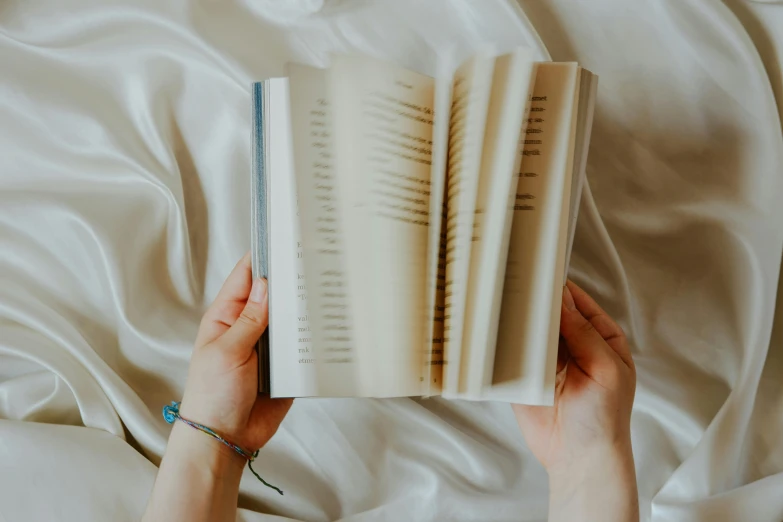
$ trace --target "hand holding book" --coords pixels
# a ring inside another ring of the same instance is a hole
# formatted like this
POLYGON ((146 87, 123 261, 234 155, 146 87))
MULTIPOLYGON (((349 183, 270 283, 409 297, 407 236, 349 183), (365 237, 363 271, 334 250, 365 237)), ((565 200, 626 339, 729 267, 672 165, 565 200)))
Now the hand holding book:
POLYGON ((640 520, 630 428, 630 423, 635 391, 636 373, 628 343, 622 330, 581 288, 569 281, 563 291, 555 399, 555 407, 512 405, 520 427, 531 451, 547 470, 550 483, 549 521, 596 520, 607 522, 627 522, 640 520))
MULTIPOLYGON (((531 450, 547 469, 550 481, 550 520, 593 520, 625 522, 639 519, 638 504, 630 436, 630 419, 635 387, 635 368, 623 332, 584 291, 569 282, 562 299, 555 407, 513 405, 519 424, 531 450)), ((276 430, 292 402, 260 396, 256 390, 253 346, 266 326, 268 309, 262 280, 251 281, 249 259, 245 258, 237 265, 202 321, 190 367, 183 405, 187 416, 212 424, 222 435, 256 448, 266 443, 276 430)), ((215 439, 176 422, 143 519, 149 521, 231 519, 235 514, 243 459, 215 439)))
MULTIPOLYGON (((570 464, 561 460, 573 453, 556 449, 559 444, 589 452, 615 441, 630 443, 629 423, 635 385, 635 367, 622 329, 581 289, 569 282, 564 290, 561 313, 556 395, 557 408, 514 405, 521 428, 536 455, 549 470, 568 469, 570 464), (594 425, 590 430, 592 437, 585 437, 580 430, 586 425, 594 425)), ((224 435, 251 448, 262 447, 273 434, 291 404, 288 400, 278 401, 256 396, 254 383, 255 367, 252 346, 267 326, 268 307, 264 280, 256 280, 251 284, 249 257, 245 256, 235 267, 212 305, 202 319, 191 364, 182 411, 185 416, 195 418, 216 428, 224 435)))

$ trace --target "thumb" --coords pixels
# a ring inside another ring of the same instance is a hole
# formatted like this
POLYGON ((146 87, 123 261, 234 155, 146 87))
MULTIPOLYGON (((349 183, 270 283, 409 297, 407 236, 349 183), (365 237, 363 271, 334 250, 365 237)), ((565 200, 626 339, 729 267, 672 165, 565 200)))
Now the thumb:
POLYGON ((222 336, 222 341, 230 348, 245 349, 254 346, 268 325, 268 303, 267 280, 259 278, 254 280, 248 299, 241 313, 235 322, 222 336))
POLYGON ((563 299, 561 309, 560 333, 566 344, 569 354, 576 364, 589 376, 594 377, 606 370, 612 368, 615 364, 616 353, 610 348, 604 339, 589 320, 577 309, 569 288, 565 286, 563 290, 563 299))

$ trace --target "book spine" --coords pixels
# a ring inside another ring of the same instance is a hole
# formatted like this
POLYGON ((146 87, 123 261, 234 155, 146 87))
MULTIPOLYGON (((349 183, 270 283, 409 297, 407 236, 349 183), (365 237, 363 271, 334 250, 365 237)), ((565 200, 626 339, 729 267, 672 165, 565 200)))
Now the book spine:
MULTIPOLYGON (((265 115, 266 111, 267 87, 264 82, 257 82, 253 84, 252 94, 251 157, 251 258, 253 278, 262 277, 269 278, 269 257, 268 198, 268 185, 266 165, 266 159, 268 154, 265 115)), ((259 366, 258 383, 258 389, 260 393, 270 393, 269 334, 268 327, 259 340, 257 346, 259 366)))

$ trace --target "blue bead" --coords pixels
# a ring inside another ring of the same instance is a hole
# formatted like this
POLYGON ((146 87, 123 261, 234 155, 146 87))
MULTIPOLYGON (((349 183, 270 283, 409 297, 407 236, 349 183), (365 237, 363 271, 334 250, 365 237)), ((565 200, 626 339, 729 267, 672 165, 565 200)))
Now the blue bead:
POLYGON ((179 414, 179 403, 175 401, 170 404, 163 407, 163 417, 166 422, 172 425, 176 420, 179 414))

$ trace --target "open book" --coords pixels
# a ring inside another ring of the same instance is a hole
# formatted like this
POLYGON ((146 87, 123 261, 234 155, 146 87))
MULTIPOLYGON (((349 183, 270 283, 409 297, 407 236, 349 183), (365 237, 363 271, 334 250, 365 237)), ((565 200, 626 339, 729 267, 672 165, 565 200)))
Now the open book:
POLYGON ((260 388, 275 397, 364 397, 431 396, 537 404, 553 403, 561 299, 584 175, 598 77, 574 63, 536 63, 527 49, 499 56, 484 51, 437 79, 366 57, 336 56, 326 70, 292 63, 287 76, 254 84, 252 205, 254 274, 269 278, 270 312, 269 336, 261 343, 260 388))

